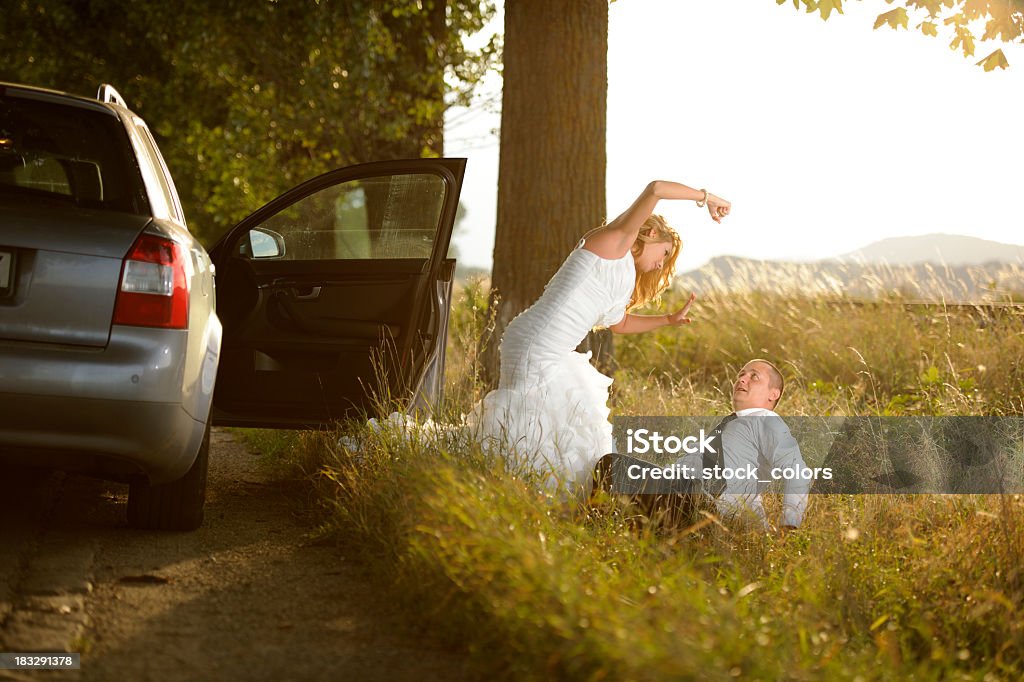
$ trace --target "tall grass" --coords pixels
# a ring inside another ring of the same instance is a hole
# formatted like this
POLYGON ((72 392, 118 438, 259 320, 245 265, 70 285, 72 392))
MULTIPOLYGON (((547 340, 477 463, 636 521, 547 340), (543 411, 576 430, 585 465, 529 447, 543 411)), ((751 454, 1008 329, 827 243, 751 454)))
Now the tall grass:
POLYGON ((359 461, 340 456, 327 468, 322 487, 333 502, 336 528, 363 544, 392 592, 430 631, 467 650, 478 674, 516 679, 894 679, 912 675, 922 679, 1015 679, 1024 669, 1024 621, 1018 607, 1024 600, 1024 501, 1019 497, 816 497, 803 528, 784 537, 711 523, 693 530, 631 524, 631 510, 607 498, 582 511, 539 494, 531 481, 513 478, 468 444, 454 452, 386 436, 366 434, 367 444, 359 461))
MULTIPOLYGON (((318 486, 331 511, 329 525, 362 545, 388 589, 426 628, 468 651, 477 674, 508 679, 971 679, 1018 679, 1024 670, 1024 498, 1020 496, 814 496, 802 529, 784 536, 732 526, 710 516, 690 528, 672 528, 642 519, 620 501, 603 497, 582 508, 542 494, 536 481, 512 473, 463 437, 436 439, 354 426, 364 445, 356 455, 321 439, 304 440, 321 463, 318 486)), ((783 414, 1020 414, 1024 377, 1011 359, 1024 355, 1021 317, 854 302, 838 296, 797 296, 730 292, 703 297, 691 327, 617 339, 613 411, 622 414, 716 414, 728 411, 726 385, 746 359, 760 355, 779 362, 789 378, 783 414)), ((457 419, 484 391, 476 381, 477 341, 488 320, 482 283, 464 287, 453 310, 445 419, 457 419)), ((779 501, 767 500, 770 515, 779 501)))
MULTIPOLYGON (((1016 360, 1024 355, 1024 308, 909 304, 898 298, 858 300, 835 294, 812 296, 797 293, 769 294, 758 291, 722 292, 714 290, 698 299, 691 313, 694 323, 686 328, 664 328, 648 335, 616 337, 617 381, 614 400, 620 414, 697 414, 729 412, 730 382, 747 359, 763 356, 781 366, 789 384, 781 411, 793 415, 1024 415, 1021 388, 1024 384, 1024 368, 1016 360)), ((683 303, 686 292, 666 294, 663 309, 673 309, 683 303)))

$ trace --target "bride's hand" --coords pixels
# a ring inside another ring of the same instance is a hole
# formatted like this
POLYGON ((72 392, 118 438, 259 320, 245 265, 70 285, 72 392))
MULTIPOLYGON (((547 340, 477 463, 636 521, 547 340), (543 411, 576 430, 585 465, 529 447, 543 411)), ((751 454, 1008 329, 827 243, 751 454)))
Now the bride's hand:
POLYGON ((707 200, 707 207, 712 219, 717 223, 721 223, 722 218, 726 217, 731 212, 731 202, 725 200, 721 198, 709 193, 707 200))
POLYGON ((681 309, 674 313, 667 315, 667 322, 669 326, 680 326, 684 324, 688 324, 692 321, 687 315, 691 306, 696 298, 696 293, 691 293, 689 300, 681 309))

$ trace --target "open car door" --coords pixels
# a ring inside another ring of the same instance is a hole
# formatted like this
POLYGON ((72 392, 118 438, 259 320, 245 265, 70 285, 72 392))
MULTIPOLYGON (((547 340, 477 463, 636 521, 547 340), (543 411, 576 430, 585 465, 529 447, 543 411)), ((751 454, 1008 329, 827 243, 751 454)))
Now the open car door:
POLYGON ((429 407, 440 398, 454 262, 447 255, 465 169, 466 159, 417 159, 364 164, 329 172, 294 188, 239 223, 210 251, 217 271, 217 311, 225 330, 214 398, 214 423, 241 426, 312 428, 336 420, 361 416, 382 398, 406 410, 429 407))

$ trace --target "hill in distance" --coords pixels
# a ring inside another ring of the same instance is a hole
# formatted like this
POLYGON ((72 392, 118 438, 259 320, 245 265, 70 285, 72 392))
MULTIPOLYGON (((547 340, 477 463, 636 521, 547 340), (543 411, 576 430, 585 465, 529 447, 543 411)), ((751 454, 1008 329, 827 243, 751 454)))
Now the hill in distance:
POLYGON ((957 235, 933 234, 916 237, 900 237, 882 240, 840 257, 810 262, 765 261, 731 256, 715 257, 699 269, 680 274, 674 285, 677 289, 701 292, 758 291, 789 294, 847 296, 866 298, 898 296, 905 300, 980 303, 1006 302, 1019 299, 1024 289, 1024 247, 957 235))
POLYGON ((839 256, 837 260, 844 262, 898 265, 908 265, 927 262, 952 266, 984 265, 990 263, 1024 263, 1024 246, 1008 244, 968 236, 944 234, 931 234, 921 236, 897 237, 880 240, 858 250, 839 256))
MULTIPOLYGON (((761 291, 784 294, 846 296, 858 298, 899 297, 905 300, 974 303, 1000 303, 1024 299, 1024 247, 961 235, 932 234, 920 236, 887 238, 838 257, 811 262, 768 261, 732 256, 715 257, 698 269, 678 274, 673 288, 701 293, 740 291, 761 291)), ((462 284, 474 279, 490 277, 488 269, 458 265, 455 278, 462 284)))

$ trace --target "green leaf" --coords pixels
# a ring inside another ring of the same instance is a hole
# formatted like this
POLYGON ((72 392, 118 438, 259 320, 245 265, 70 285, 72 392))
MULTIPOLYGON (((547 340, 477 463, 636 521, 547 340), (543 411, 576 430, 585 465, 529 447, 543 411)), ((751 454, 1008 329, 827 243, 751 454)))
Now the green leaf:
POLYGON ((923 385, 928 386, 933 386, 941 383, 941 379, 939 371, 935 365, 931 366, 921 375, 920 380, 923 385))
POLYGON ((908 27, 908 15, 905 8, 901 7, 877 16, 873 29, 877 29, 883 25, 887 24, 894 29, 898 29, 901 25, 904 29, 908 27))
POLYGON ((992 71, 996 68, 1005 69, 1009 66, 1008 62, 1002 50, 999 48, 977 63, 977 65, 982 66, 986 72, 992 71))

